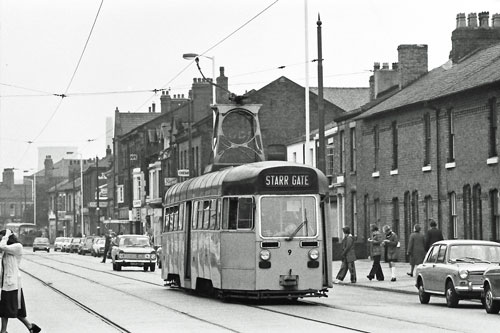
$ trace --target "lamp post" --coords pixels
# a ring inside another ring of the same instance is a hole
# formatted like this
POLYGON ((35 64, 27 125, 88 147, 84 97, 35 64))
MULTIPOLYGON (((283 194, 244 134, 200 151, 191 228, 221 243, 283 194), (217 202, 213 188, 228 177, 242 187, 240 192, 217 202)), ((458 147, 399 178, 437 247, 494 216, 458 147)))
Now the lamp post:
POLYGON ((84 191, 83 172, 83 160, 82 155, 81 153, 67 152, 68 155, 75 154, 75 155, 79 155, 80 159, 80 180, 81 186, 80 205, 80 214, 81 226, 81 230, 82 238, 84 235, 84 228, 83 209, 83 199, 84 191))
POLYGON ((215 82, 216 84, 215 69, 215 56, 209 57, 210 56, 201 55, 194 53, 185 53, 184 55, 183 53, 183 58, 187 60, 194 60, 200 57, 203 57, 211 60, 212 62, 212 92, 213 96, 212 100, 212 104, 216 105, 216 89, 215 82))

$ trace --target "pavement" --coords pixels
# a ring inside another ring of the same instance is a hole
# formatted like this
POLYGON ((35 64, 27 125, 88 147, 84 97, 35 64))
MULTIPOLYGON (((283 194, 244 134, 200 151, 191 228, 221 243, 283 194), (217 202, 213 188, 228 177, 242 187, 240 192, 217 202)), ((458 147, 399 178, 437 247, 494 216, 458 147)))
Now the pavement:
MULTIPOLYGON (((355 263, 357 279, 357 283, 350 283, 350 273, 348 272, 345 277, 343 282, 341 282, 337 285, 343 285, 351 287, 368 288, 385 291, 409 294, 418 294, 418 290, 415 286, 415 277, 411 277, 406 274, 410 269, 409 263, 400 262, 396 263, 396 281, 391 282, 391 271, 389 267, 389 264, 381 261, 382 269, 385 277, 384 281, 377 281, 375 278, 370 281, 367 276, 371 269, 372 265, 372 261, 368 259, 358 259, 355 263)), ((332 261, 333 280, 335 278, 341 266, 341 261, 332 261)))

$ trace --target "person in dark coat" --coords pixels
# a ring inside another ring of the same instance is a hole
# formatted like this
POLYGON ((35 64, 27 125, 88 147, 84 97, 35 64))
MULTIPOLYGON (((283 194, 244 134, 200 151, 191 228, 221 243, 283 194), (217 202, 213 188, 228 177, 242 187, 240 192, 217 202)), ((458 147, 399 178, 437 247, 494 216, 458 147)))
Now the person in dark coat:
POLYGON ((384 237, 380 232, 378 226, 372 223, 371 228, 372 233, 372 237, 367 240, 371 245, 371 249, 370 254, 373 261, 372 267, 367 277, 371 281, 375 276, 378 281, 384 281, 384 275, 380 263, 382 251, 382 244, 384 237))
POLYGON ((383 228, 385 235, 385 239, 383 240, 383 244, 385 248, 385 261, 388 263, 391 270, 391 282, 396 282, 396 268, 394 263, 398 261, 399 249, 399 239, 397 234, 393 231, 389 225, 385 225, 383 228))
POLYGON ((110 250, 113 234, 112 230, 109 230, 107 234, 105 236, 105 244, 103 256, 101 263, 105 263, 106 261, 107 255, 110 250))
POLYGON ((350 232, 350 227, 344 227, 342 228, 344 235, 342 242, 342 255, 341 253, 342 262, 341 267, 333 283, 338 283, 344 279, 348 269, 350 274, 351 283, 356 283, 356 278, 355 261, 356 259, 354 247, 354 241, 353 237, 350 232))
POLYGON ((420 232, 421 228, 419 224, 415 224, 414 228, 414 232, 410 235, 408 247, 407 254, 410 258, 410 263, 411 271, 406 275, 413 277, 413 274, 415 266, 421 264, 423 261, 426 253, 425 246, 425 241, 424 237, 420 232))
POLYGON ((430 229, 428 229, 425 239, 426 241, 425 250, 427 251, 430 247, 430 246, 436 242, 444 239, 443 235, 441 231, 442 230, 437 229, 437 224, 432 218, 430 221, 430 229))

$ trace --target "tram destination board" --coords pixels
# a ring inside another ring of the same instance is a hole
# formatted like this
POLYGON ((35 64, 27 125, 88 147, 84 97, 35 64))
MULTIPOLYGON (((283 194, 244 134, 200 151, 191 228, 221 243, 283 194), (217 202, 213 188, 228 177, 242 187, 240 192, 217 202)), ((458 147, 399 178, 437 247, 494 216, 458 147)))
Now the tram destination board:
POLYGON ((272 171, 268 173, 263 174, 261 180, 261 188, 264 190, 272 190, 297 191, 312 190, 317 189, 317 177, 315 173, 309 172, 305 170, 301 170, 296 172, 278 172, 272 171))

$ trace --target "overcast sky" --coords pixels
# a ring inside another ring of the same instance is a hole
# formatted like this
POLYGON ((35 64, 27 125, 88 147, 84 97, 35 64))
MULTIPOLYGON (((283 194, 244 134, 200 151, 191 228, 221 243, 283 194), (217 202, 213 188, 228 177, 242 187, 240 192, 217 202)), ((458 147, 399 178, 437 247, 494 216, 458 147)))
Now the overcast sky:
MULTIPOLYGON (((105 152, 105 118, 113 116, 116 106, 120 111, 146 112, 153 101, 159 106, 159 96, 147 91, 155 89, 170 89, 170 94, 187 94, 194 77, 201 77, 194 64, 182 58, 183 53, 202 53, 215 59, 216 68, 224 66, 230 90, 239 93, 260 88, 283 75, 301 85, 305 85, 305 0, 103 0, 84 0, 0 0, 0 169, 11 167, 22 169, 36 168, 38 146, 78 146, 84 157, 103 156, 105 152), (98 15, 91 36, 91 30, 98 11, 98 15), (64 99, 56 95, 67 94, 64 99)), ((447 62, 451 46, 451 34, 456 25, 456 14, 487 11, 492 15, 500 12, 500 0, 428 0, 412 1, 390 0, 307 0, 308 20, 309 60, 317 58, 316 22, 319 13, 322 20, 324 85, 332 87, 367 87, 370 73, 374 62, 397 62, 397 47, 401 44, 428 44, 429 70, 447 62)), ((212 77, 212 59, 201 58, 200 64, 205 76, 212 77)), ((310 86, 317 86, 317 63, 311 63, 309 67, 310 86)))

